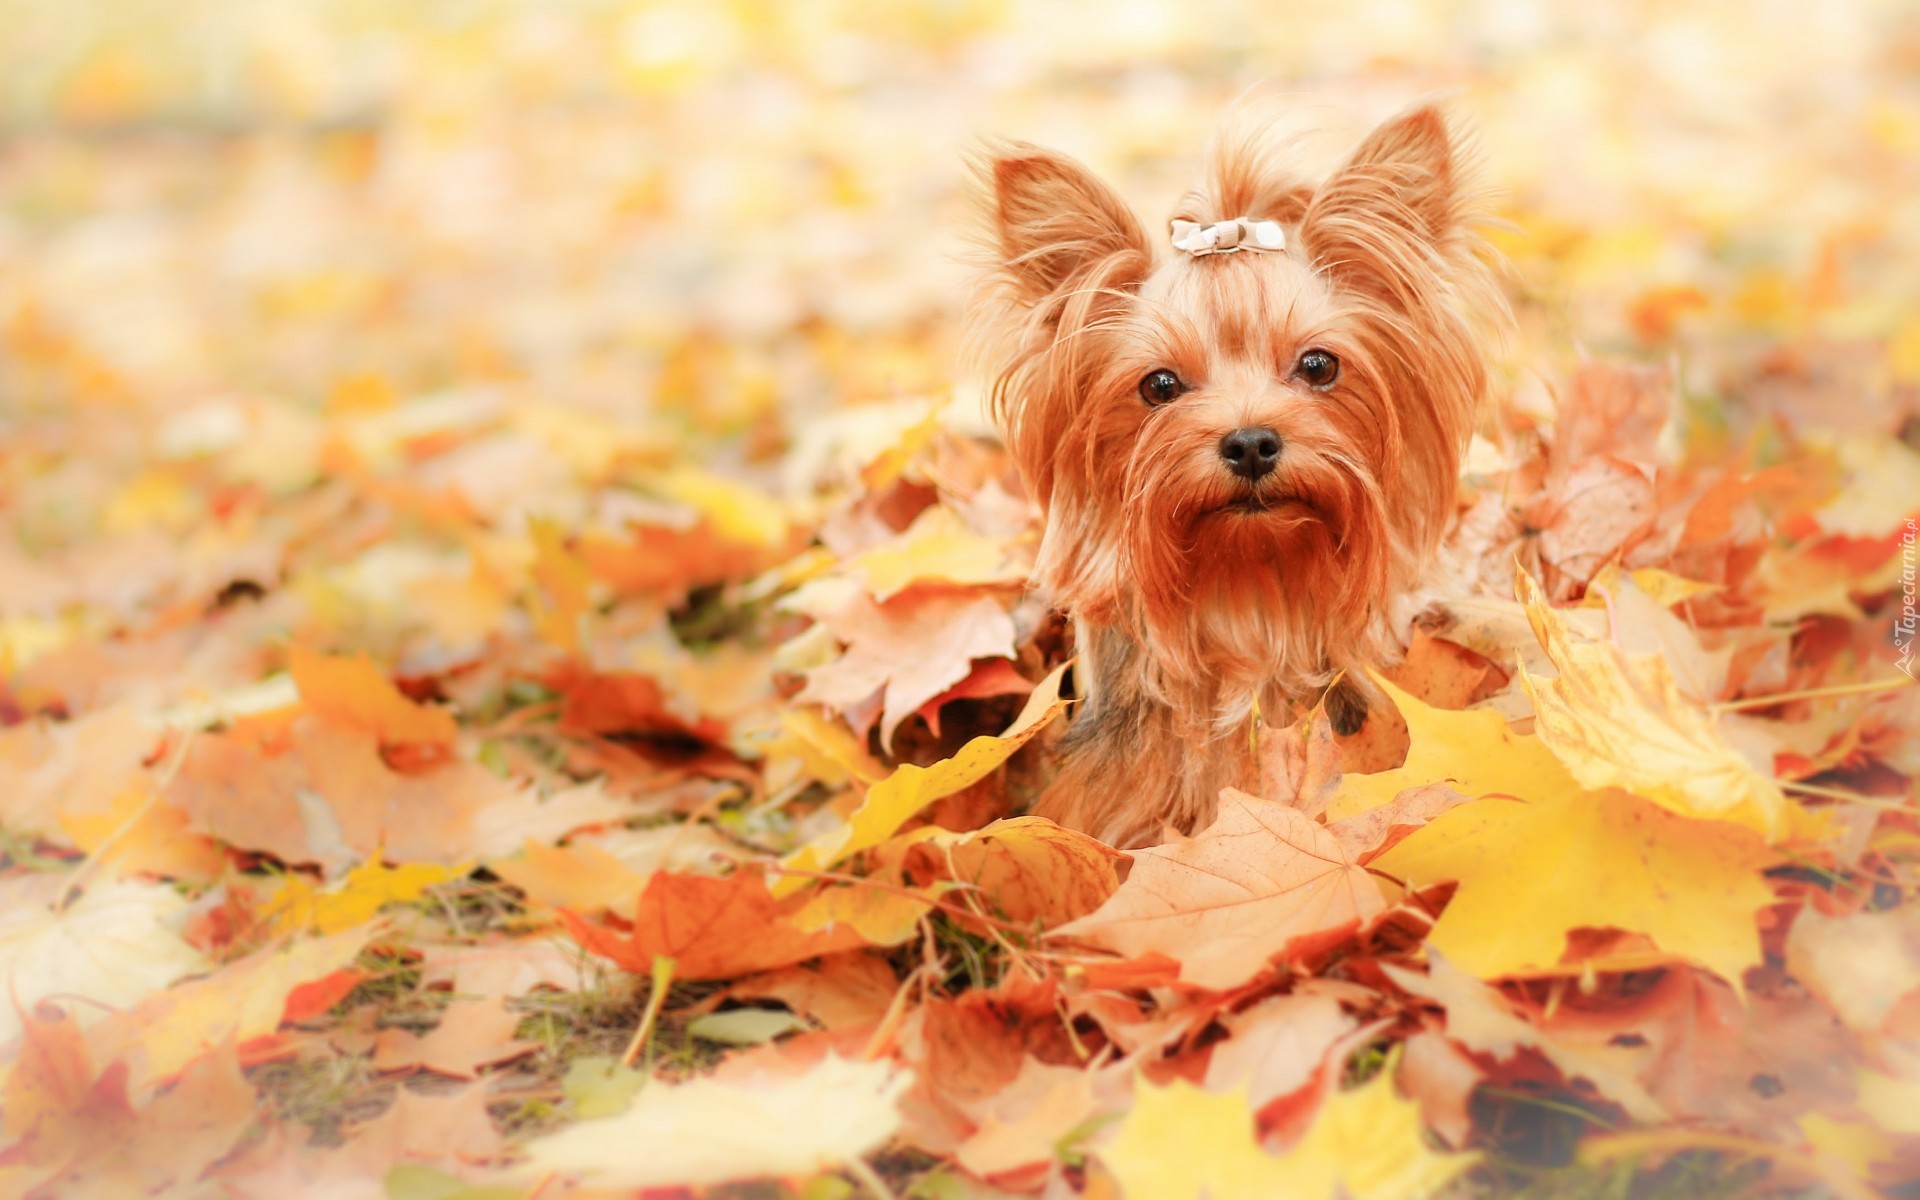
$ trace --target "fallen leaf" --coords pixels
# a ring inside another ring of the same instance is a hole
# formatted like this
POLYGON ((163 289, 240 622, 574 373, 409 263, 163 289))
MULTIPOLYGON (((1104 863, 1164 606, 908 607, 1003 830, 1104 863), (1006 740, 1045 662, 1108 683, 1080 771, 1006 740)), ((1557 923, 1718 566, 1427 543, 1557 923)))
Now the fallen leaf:
POLYGON ((528 837, 518 856, 489 860, 487 867, 509 884, 520 889, 534 903, 584 914, 631 908, 651 877, 635 871, 613 856, 589 843, 560 847, 528 837))
POLYGON ((394 1165, 408 1162, 452 1165, 491 1162, 505 1157, 505 1145, 487 1110, 491 1097, 485 1084, 476 1083, 452 1092, 426 1094, 403 1086, 395 1090, 394 1101, 382 1114, 358 1128, 341 1151, 372 1175, 385 1175, 394 1165))
POLYGON ((982 536, 966 528, 955 511, 941 504, 926 508, 902 534, 884 544, 863 552, 848 565, 863 575, 873 598, 884 602, 918 582, 930 580, 959 585, 1019 584, 1025 577, 1025 568, 1011 559, 1002 541, 982 536))
POLYGON ((451 745, 457 732, 453 716, 445 710, 418 704, 403 696, 367 656, 326 656, 297 645, 291 648, 288 667, 305 706, 322 717, 373 734, 382 744, 411 743, 451 745))
POLYGON ((148 792, 123 792, 106 812, 91 814, 56 813, 58 824, 80 849, 119 876, 150 875, 179 880, 207 881, 217 877, 227 861, 218 846, 210 839, 188 832, 188 816, 148 792))
POLYGON ((741 1008, 702 1015, 688 1022, 687 1032, 697 1039, 726 1045, 747 1046, 770 1042, 781 1036, 808 1029, 807 1023, 792 1013, 769 1009, 741 1008))
POLYGON ((524 1015, 508 1008, 503 1000, 497 997, 483 1000, 456 999, 443 1010, 438 1025, 423 1035, 396 1028, 382 1031, 375 1042, 372 1061, 376 1069, 384 1071, 420 1069, 459 1079, 475 1079, 483 1069, 529 1055, 541 1047, 539 1042, 514 1040, 513 1035, 524 1015))
POLYGON ((1610 643, 1577 639, 1550 607, 1530 577, 1520 573, 1515 584, 1538 638, 1560 674, 1552 679, 1537 678, 1521 666, 1520 678, 1536 708, 1538 736, 1587 789, 1619 787, 1682 815, 1738 822, 1777 840, 1810 825, 1769 774, 1762 772, 1722 736, 1710 709, 1680 693, 1664 658, 1628 656, 1610 643))
POLYGON ((1407 789, 1385 804, 1368 808, 1346 818, 1328 823, 1326 827, 1354 863, 1365 865, 1439 815, 1467 802, 1467 798, 1447 783, 1436 783, 1407 789))
POLYGON ((1506 719, 1491 709, 1452 711, 1432 707, 1376 675, 1375 680, 1398 708, 1409 730, 1410 746, 1404 766, 1371 775, 1342 775, 1326 814, 1331 823, 1389 803, 1406 790, 1444 781, 1469 798, 1493 794, 1527 797, 1551 795, 1578 787, 1556 756, 1534 736, 1515 732, 1506 719))
POLYGON ((1082 1068, 1047 1064, 1029 1058, 1014 1081, 981 1106, 975 1114, 978 1129, 954 1149, 954 1160, 964 1169, 981 1178, 996 1178, 1051 1163, 1068 1137, 1086 1128, 1102 1107, 1094 1074, 1082 1068))
POLYGON ((410 903, 419 899, 429 888, 467 875, 467 868, 422 864, 404 864, 393 867, 371 861, 353 869, 339 883, 320 893, 298 875, 289 875, 279 893, 263 915, 273 920, 282 934, 311 930, 323 934, 333 934, 371 920, 387 905, 410 903))
POLYGON ((1762 960, 1755 915, 1774 895, 1761 873, 1776 860, 1758 835, 1741 825, 1684 818, 1626 793, 1565 791, 1525 801, 1490 795, 1444 813, 1381 856, 1373 865, 1419 889, 1450 880, 1460 885, 1428 936, 1428 944, 1471 975, 1487 980, 1551 968, 1562 960, 1568 932, 1583 928, 1614 928, 1644 933, 1664 952, 1702 963, 1738 988, 1744 971, 1762 960), (1527 919, 1513 919, 1516 896, 1527 897, 1527 919))
POLYGON ((1899 1002, 1920 989, 1920 934, 1912 915, 1904 907, 1877 912, 1859 912, 1839 917, 1824 916, 1816 906, 1808 905, 1796 915, 1786 943, 1787 966, 1792 975, 1823 999, 1852 1031, 1869 1039, 1883 1036, 1886 1022, 1899 1002))
POLYGON ((700 1186, 754 1178, 803 1176, 834 1169, 881 1146, 899 1126, 897 1102, 913 1078, 888 1062, 855 1062, 829 1057, 804 1074, 791 1077, 720 1081, 702 1078, 676 1085, 655 1082, 643 1089, 623 1114, 585 1122, 528 1143, 524 1176, 530 1179, 553 1173, 580 1174, 598 1188, 635 1189, 669 1185, 700 1186))
POLYGON ((1587 1052, 1563 1046, 1522 1018, 1500 992, 1456 968, 1437 950, 1430 950, 1426 976, 1388 963, 1382 968, 1402 989, 1435 1002, 1446 1011, 1446 1035, 1469 1050, 1500 1060, 1511 1060, 1521 1049, 1533 1049, 1555 1065, 1568 1079, 1586 1079, 1601 1095, 1622 1107, 1635 1121, 1658 1122, 1668 1114, 1633 1075, 1634 1055, 1625 1049, 1601 1047, 1587 1052))
POLYGON ((773 999, 829 1029, 877 1022, 886 1011, 899 983, 888 964, 864 952, 828 955, 816 963, 789 967, 745 978, 731 988, 729 994, 742 1000, 773 999))
POLYGON ((637 973, 651 972, 656 956, 675 960, 675 978, 685 980, 730 978, 776 968, 865 944, 857 931, 843 926, 811 933, 795 925, 793 916, 806 902, 804 898, 776 899, 756 873, 741 871, 722 878, 661 872, 651 876, 638 902, 630 935, 624 936, 563 910, 561 915, 571 935, 587 949, 637 973))
POLYGON ((913 589, 878 605, 860 590, 819 618, 847 647, 840 659, 809 671, 806 686, 796 700, 823 704, 848 713, 884 690, 880 727, 882 747, 890 746, 894 732, 902 720, 971 674, 975 659, 1013 656, 1015 628, 1002 603, 991 596, 966 592, 913 589))
MULTIPOLYGON (((1118 885, 1117 865, 1126 855, 1098 839, 1057 825, 1047 819, 1029 816, 1003 819, 963 835, 929 826, 908 836, 906 861, 928 876, 957 881, 991 913, 1016 924, 1050 928, 1090 913, 1106 901, 1118 885)), ((956 897, 952 902, 964 908, 969 901, 956 897)))
MULTIPOLYGON (((986 777, 1057 716, 1070 702, 1059 695, 1066 667, 1062 665, 1037 686, 1013 724, 1002 735, 974 737, 953 756, 923 768, 914 764, 902 764, 888 777, 873 785, 843 827, 822 835, 781 860, 784 866, 811 871, 824 869, 856 853, 876 847, 895 834, 904 823, 936 800, 958 792, 986 777)), ((774 882, 774 895, 790 895, 809 883, 805 877, 794 873, 774 882)))
POLYGON ((1256 1111, 1309 1085, 1320 1072, 1328 1053, 1358 1025, 1330 994, 1310 992, 1269 997, 1242 1011, 1220 1018, 1228 1037, 1212 1049, 1203 1084, 1213 1092, 1236 1092, 1246 1095, 1256 1111))
POLYGON ((1378 889, 1366 872, 1353 864, 1330 833, 1299 812, 1226 789, 1214 824, 1188 839, 1132 852, 1133 866, 1126 880, 1097 911, 1052 931, 1054 937, 1137 957, 1159 952, 1180 961, 1182 982, 1217 991, 1243 984, 1296 944, 1350 930, 1384 908, 1378 889))
POLYGON ((300 941, 284 949, 266 949, 227 965, 217 973, 153 993, 131 1007, 103 1019, 89 1034, 90 1044, 102 1061, 125 1058, 131 1066, 127 1089, 137 1100, 182 1071, 191 1063, 228 1042, 243 1048, 273 1034, 284 1020, 289 1001, 300 986, 327 977, 346 967, 364 947, 371 931, 362 925, 331 936, 300 941))
POLYGON ((1135 1104, 1110 1142, 1097 1151, 1130 1200, 1277 1195, 1308 1200, 1345 1196, 1357 1200, 1420 1200, 1435 1194, 1478 1160, 1478 1155, 1435 1152, 1424 1143, 1418 1105, 1395 1094, 1392 1070, 1385 1070, 1361 1086, 1328 1096, 1300 1141, 1282 1155, 1269 1155, 1252 1140, 1252 1114, 1244 1092, 1212 1095, 1177 1079, 1166 1088, 1138 1085, 1135 1104))
POLYGON ((67 881, 64 877, 17 876, 0 881, 0 973, 11 999, 0 1011, 0 1045, 20 1035, 19 1006, 31 1006, 47 996, 68 996, 89 1001, 75 1010, 82 1023, 90 1024, 109 1012, 127 1008, 205 966, 201 954, 172 931, 186 910, 186 902, 170 887, 112 880, 94 882, 62 909, 53 910, 67 881))

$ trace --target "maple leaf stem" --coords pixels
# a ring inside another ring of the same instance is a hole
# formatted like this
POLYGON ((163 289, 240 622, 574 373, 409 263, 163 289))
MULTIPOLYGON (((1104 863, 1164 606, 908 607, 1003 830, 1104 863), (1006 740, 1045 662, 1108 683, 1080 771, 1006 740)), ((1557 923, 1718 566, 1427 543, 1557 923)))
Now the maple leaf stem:
POLYGON ((675 968, 675 959, 664 955, 656 955, 653 963, 650 994, 640 1024, 621 1059, 621 1066, 630 1067, 648 1040, 670 987, 675 968))
POLYGON ((1713 703, 1711 707, 1717 712, 1728 712, 1767 707, 1800 700, 1892 691, 1915 686, 1912 680, 1890 679, 1827 686, 1713 703))
POLYGON ((137 807, 90 852, 74 871, 52 907, 53 912, 62 912, 80 891, 82 882, 89 871, 103 862, 108 851, 142 821, 158 802, 180 771, 197 729, 188 725, 183 731, 178 747, 171 752, 160 776, 137 807))
POLYGON ((895 1195, 884 1181, 864 1159, 855 1158, 848 1161, 845 1166, 846 1171, 851 1175, 864 1187, 881 1200, 895 1200, 895 1195))
POLYGON ((907 1004, 907 998, 929 969, 924 966, 911 970, 898 986, 873 1034, 859 1056, 862 1061, 872 1061, 886 1053, 905 1015, 907 1004))

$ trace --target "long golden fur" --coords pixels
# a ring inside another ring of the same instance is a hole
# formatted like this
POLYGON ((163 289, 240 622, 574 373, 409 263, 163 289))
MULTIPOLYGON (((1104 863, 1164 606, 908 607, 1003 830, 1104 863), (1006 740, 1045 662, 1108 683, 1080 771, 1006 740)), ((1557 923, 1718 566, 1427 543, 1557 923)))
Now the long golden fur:
POLYGON ((1293 176, 1258 128, 1231 127, 1214 142, 1206 184, 1185 197, 1173 216, 1205 224, 1244 217, 1281 223, 1287 250, 1189 256, 1146 234, 1128 207, 1086 168, 1058 153, 1016 142, 993 147, 980 164, 991 263, 976 323, 993 374, 992 409, 1045 521, 1035 581, 1077 624, 1084 700, 1037 812, 1126 847, 1209 822, 1221 787, 1254 785, 1245 727, 1251 712, 1281 713, 1343 674, 1397 659, 1455 508, 1457 477, 1486 378, 1488 328, 1503 307, 1473 230, 1476 201, 1455 139, 1439 111, 1426 106, 1374 129, 1345 164, 1318 183, 1293 176), (1223 439, 1237 429, 1271 432, 1280 447, 1269 473, 1249 479, 1231 468, 1223 439), (1336 357, 1338 378, 1318 388, 1301 375, 1309 349, 1336 357), (1143 380, 1172 370, 1185 390, 1170 402, 1149 403, 1143 380))

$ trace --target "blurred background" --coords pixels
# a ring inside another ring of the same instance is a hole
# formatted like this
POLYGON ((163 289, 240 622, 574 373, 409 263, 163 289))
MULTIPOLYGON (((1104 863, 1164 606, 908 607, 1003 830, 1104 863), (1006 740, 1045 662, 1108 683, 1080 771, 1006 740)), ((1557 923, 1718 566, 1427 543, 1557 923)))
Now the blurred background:
MULTIPOLYGON (((1190 178, 1220 108, 1252 84, 1295 95, 1304 121, 1344 138, 1419 97, 1445 96, 1479 131, 1524 325, 1515 363, 1548 376, 1581 353, 1676 362, 1699 411, 1724 414, 1795 403, 1794 387, 1765 388, 1786 346, 1796 370, 1821 375, 1821 421, 1896 429, 1920 378, 1920 10, 1905 0, 1634 0, 1605 4, 1470 0, 938 2, 495 0, 0 0, 0 421, 12 441, 14 562, 112 523, 166 523, 166 496, 127 490, 129 474, 167 456, 225 452, 230 473, 275 493, 324 471, 325 419, 414 401, 416 434, 468 406, 542 411, 542 433, 576 466, 615 445, 767 475, 811 417, 852 406, 919 402, 952 389, 964 285, 964 151, 985 134, 1066 148, 1109 175, 1156 225, 1190 178)), ((513 510, 542 487, 525 462, 483 459, 463 466, 470 501, 513 510)))
POLYGON ((1920 256, 1920 10, 1902 1, 1536 4, 1514 0, 1301 2, 837 3, 832 0, 494 3, 483 0, 62 0, 6 0, 0 10, 0 303, 14 336, 63 335, 127 388, 177 401, 220 388, 307 394, 350 372, 380 372, 407 390, 480 377, 519 379, 551 398, 662 409, 697 404, 742 422, 831 401, 940 390, 950 378, 965 147, 979 135, 1017 136, 1072 151, 1116 178, 1152 222, 1173 203, 1221 106, 1250 84, 1274 83, 1345 131, 1426 95, 1448 95, 1478 128, 1514 228, 1504 245, 1566 330, 1594 345, 1633 340, 1635 303, 1657 288, 1692 289, 1764 326, 1819 305, 1833 334, 1867 333, 1895 318, 1920 256))

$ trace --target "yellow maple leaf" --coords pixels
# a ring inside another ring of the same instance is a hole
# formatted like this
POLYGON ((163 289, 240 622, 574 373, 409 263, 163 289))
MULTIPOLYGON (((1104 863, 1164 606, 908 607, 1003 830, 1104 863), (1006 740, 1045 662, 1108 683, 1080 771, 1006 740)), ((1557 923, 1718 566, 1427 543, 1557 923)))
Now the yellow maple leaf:
POLYGON ((877 599, 883 601, 921 580, 935 580, 958 585, 979 585, 1020 581, 1026 572, 1011 560, 1003 541, 983 536, 968 529, 952 509, 937 504, 922 512, 904 533, 857 556, 850 564, 865 574, 869 591, 877 599))
POLYGON ((403 864, 392 868, 372 861, 351 870, 337 887, 321 893, 297 874, 290 876, 266 912, 279 931, 289 933, 311 929, 323 934, 337 933, 369 921, 388 903, 409 903, 419 899, 429 887, 466 874, 470 867, 427 864, 403 864))
POLYGON ((731 541, 754 546, 776 546, 786 541, 790 527, 787 511, 779 502, 767 494, 744 484, 689 467, 682 467, 648 480, 649 490, 698 511, 708 519, 717 533, 731 541))
POLYGON ((1589 581, 1587 592, 1580 603, 1582 607, 1597 608, 1606 607, 1609 595, 1618 589, 1620 579, 1624 577, 1663 609, 1695 597, 1725 591, 1724 585, 1696 581, 1659 568, 1645 567, 1625 572, 1616 562, 1608 562, 1589 581))
POLYGON ((1357 1200, 1424 1200, 1477 1161, 1478 1155, 1437 1152, 1426 1145, 1418 1103, 1398 1097, 1389 1068, 1362 1086, 1329 1096, 1321 1105, 1306 1133, 1286 1154, 1269 1155, 1255 1142, 1251 1107, 1244 1091, 1212 1094, 1180 1079, 1161 1089, 1141 1083, 1132 1108, 1112 1139, 1098 1154, 1130 1200, 1275 1196, 1303 1200, 1344 1196, 1357 1200))
POLYGON ((528 610, 540 639, 568 651, 578 651, 581 642, 580 620, 592 608, 589 593, 591 575, 584 563, 565 545, 565 535, 556 521, 540 518, 530 518, 527 526, 536 552, 531 574, 537 586, 537 593, 529 599, 528 610))
POLYGON ((1486 980, 1550 968, 1561 961, 1568 930, 1611 927, 1645 934, 1667 953, 1700 962, 1739 989, 1743 971, 1762 960, 1755 913, 1774 898, 1762 872, 1776 861, 1757 834, 1736 824, 1684 818, 1623 791, 1569 792, 1524 801, 1490 796, 1444 813, 1375 860, 1374 866, 1419 888, 1454 879, 1460 887, 1428 935, 1428 943, 1460 967, 1486 980))
POLYGON ((1667 662, 1657 655, 1629 655, 1610 642, 1579 638, 1550 606, 1538 585, 1524 571, 1516 575, 1516 589, 1539 640, 1559 674, 1551 679, 1534 676, 1521 663, 1520 678, 1536 708, 1536 733, 1584 788, 1622 788, 1683 816, 1717 819, 1747 826, 1774 840, 1819 829, 1819 825, 1788 799, 1772 777, 1761 772, 1724 737, 1712 708, 1682 693, 1667 662))
POLYGON ((1405 763, 1399 768, 1371 774, 1343 776, 1326 812, 1327 821, 1336 821, 1385 804, 1405 789, 1450 780, 1457 791, 1472 797, 1496 793, 1524 797, 1551 795, 1577 788, 1564 766, 1536 736, 1516 732, 1499 713, 1484 709, 1454 711, 1436 708, 1407 693, 1377 673, 1372 678, 1398 708, 1407 725, 1410 741, 1405 763))
MULTIPOLYGON (((985 735, 972 739, 953 756, 925 767, 902 763, 891 775, 872 786, 845 825, 827 832, 782 859, 783 865, 801 870, 818 871, 851 855, 880 845, 898 831, 902 824, 935 801, 959 791, 987 776, 1064 710, 1070 701, 1059 694, 1066 667, 1064 663, 1036 687, 1015 722, 1001 736, 985 735)), ((810 881, 802 874, 788 874, 775 879, 770 889, 777 898, 794 894, 810 881)))

